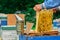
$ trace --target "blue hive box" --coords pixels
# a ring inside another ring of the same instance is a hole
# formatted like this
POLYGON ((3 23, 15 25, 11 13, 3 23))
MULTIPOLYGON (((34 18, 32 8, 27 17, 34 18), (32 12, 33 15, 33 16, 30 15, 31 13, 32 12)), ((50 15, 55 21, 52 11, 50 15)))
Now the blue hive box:
POLYGON ((3 24, 3 26, 7 25, 7 15, 5 14, 0 14, 0 25, 2 26, 3 24))
POLYGON ((55 27, 59 27, 60 25, 57 24, 60 24, 60 22, 53 22, 53 26, 55 27))
MULTIPOLYGON (((34 37, 28 36, 28 40, 60 40, 60 36, 32 36, 34 37)), ((26 36, 19 36, 19 40, 26 40, 26 36)))
POLYGON ((3 24, 3 26, 7 25, 7 20, 1 20, 1 27, 3 24))

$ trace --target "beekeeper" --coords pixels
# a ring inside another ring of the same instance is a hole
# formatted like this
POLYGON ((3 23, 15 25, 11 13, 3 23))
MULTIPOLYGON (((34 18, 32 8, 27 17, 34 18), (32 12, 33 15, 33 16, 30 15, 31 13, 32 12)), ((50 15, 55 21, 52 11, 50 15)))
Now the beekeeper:
POLYGON ((34 10, 36 11, 40 11, 42 9, 49 9, 53 8, 56 9, 54 8, 60 9, 60 0, 45 0, 42 4, 38 4, 34 6, 34 10))

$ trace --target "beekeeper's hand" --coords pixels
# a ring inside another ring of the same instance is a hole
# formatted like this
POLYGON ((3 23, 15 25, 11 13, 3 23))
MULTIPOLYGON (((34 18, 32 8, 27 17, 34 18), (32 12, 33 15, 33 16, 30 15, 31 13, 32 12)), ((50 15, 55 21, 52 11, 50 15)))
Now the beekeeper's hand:
MULTIPOLYGON (((42 9, 42 5, 40 4, 36 4, 38 5, 35 5, 33 9, 36 11, 40 11, 42 9)), ((53 12, 55 13, 56 12, 56 8, 52 8, 53 12)))
POLYGON ((39 5, 41 4, 36 4, 38 5, 35 5, 33 9, 36 11, 39 11, 43 8, 39 5))

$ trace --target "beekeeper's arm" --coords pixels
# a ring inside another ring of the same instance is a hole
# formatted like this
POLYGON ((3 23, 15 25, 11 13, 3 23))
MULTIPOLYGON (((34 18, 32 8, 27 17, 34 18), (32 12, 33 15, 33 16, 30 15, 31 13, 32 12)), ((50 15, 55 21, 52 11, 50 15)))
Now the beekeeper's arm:
POLYGON ((46 8, 47 9, 54 8, 60 6, 60 0, 45 0, 44 3, 41 4, 42 9, 46 8))
POLYGON ((42 9, 46 9, 44 8, 49 9, 54 8, 60 6, 60 0, 45 0, 44 3, 35 5, 34 8, 35 11, 40 11, 42 9))

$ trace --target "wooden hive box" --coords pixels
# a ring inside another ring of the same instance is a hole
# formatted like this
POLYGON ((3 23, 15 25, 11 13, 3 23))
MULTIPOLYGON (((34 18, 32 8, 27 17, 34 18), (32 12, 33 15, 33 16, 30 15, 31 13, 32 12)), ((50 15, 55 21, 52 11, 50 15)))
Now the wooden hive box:
MULTIPOLYGON (((16 18, 14 14, 6 14, 8 15, 7 18, 7 22, 8 20, 7 25, 16 25, 16 18)), ((25 18, 25 14, 18 14, 18 16, 20 16, 24 21, 25 18)))

